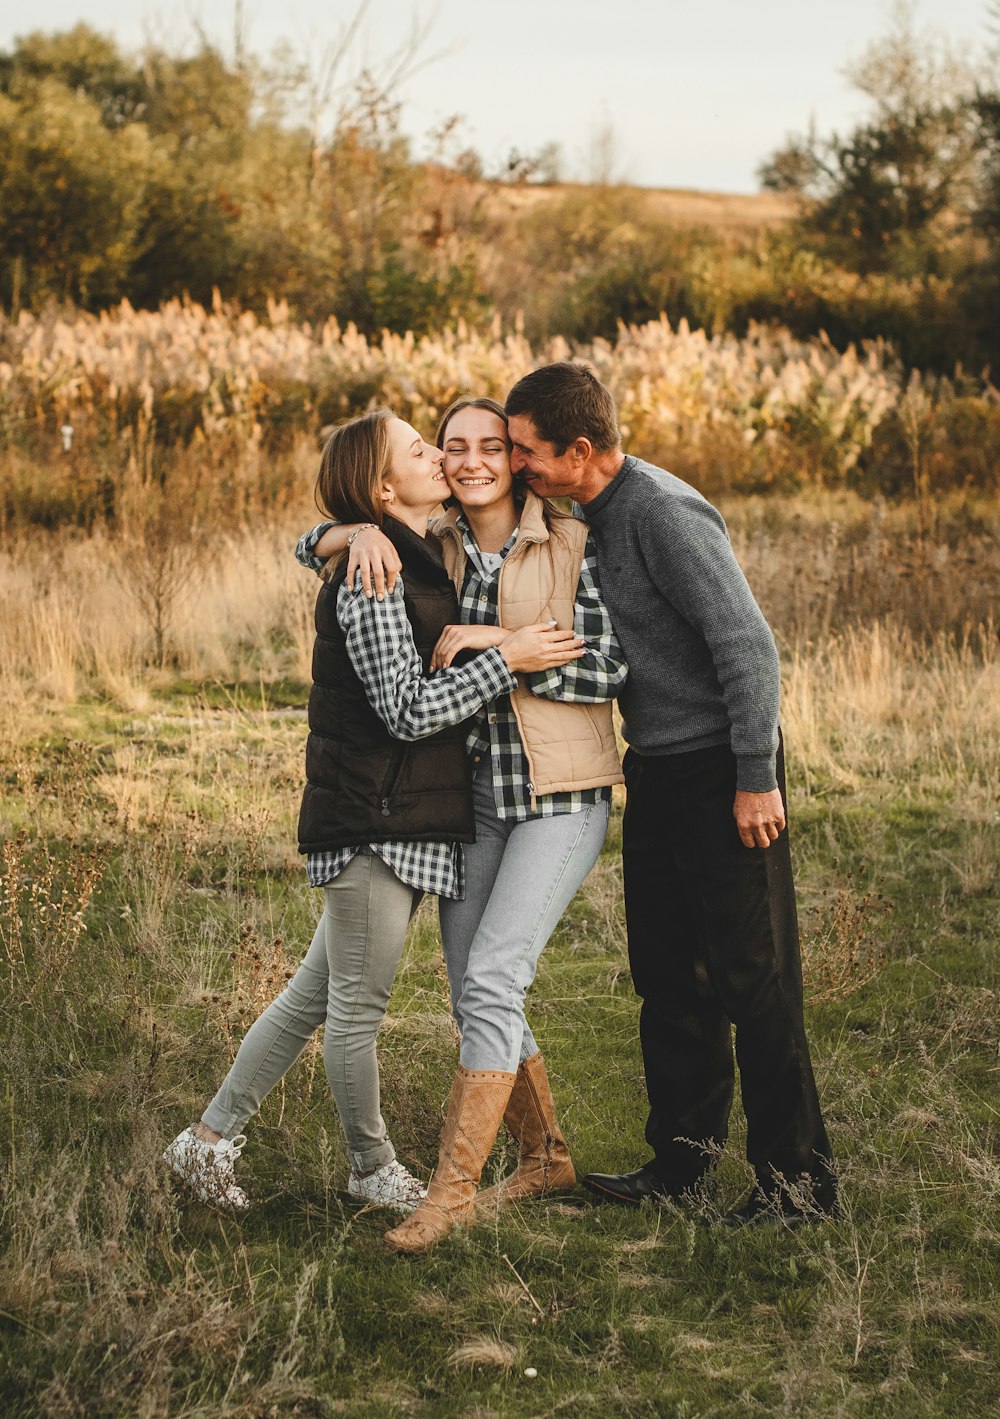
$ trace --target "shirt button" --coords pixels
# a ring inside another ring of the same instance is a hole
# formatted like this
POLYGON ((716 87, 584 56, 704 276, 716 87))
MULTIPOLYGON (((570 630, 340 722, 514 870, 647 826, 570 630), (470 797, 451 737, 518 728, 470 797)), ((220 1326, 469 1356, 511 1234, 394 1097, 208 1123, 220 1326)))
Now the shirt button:
POLYGON ((484 604, 488 603, 489 599, 488 593, 485 592, 480 595, 480 602, 484 604))
POLYGON ((478 765, 481 761, 481 755, 474 755, 473 762, 478 765))
POLYGON ((491 724, 497 724, 497 714, 490 714, 488 717, 488 722, 491 724))

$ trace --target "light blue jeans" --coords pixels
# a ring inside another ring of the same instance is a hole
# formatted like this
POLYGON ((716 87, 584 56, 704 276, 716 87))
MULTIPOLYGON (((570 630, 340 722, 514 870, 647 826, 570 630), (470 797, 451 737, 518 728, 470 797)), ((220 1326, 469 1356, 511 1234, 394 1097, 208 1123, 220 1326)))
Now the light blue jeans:
POLYGON ((570 901, 598 858, 607 828, 610 806, 604 801, 575 812, 518 822, 498 818, 490 769, 484 762, 475 777, 476 842, 464 848, 466 885, 463 901, 440 899, 441 933, 455 1016, 461 1034, 460 1063, 465 1069, 513 1071, 539 1049, 524 1014, 524 996, 534 977, 540 953, 570 901))
POLYGON ((202 1116, 203 1124, 227 1138, 235 1136, 258 1110, 263 1099, 287 1072, 317 1028, 324 1026, 323 1062, 345 1134, 354 1172, 367 1173, 395 1159, 380 1110, 380 1084, 375 1041, 389 998, 410 918, 422 894, 400 881, 379 856, 358 854, 325 889, 325 907, 311 945, 293 978, 248 1030, 226 1079, 202 1116))

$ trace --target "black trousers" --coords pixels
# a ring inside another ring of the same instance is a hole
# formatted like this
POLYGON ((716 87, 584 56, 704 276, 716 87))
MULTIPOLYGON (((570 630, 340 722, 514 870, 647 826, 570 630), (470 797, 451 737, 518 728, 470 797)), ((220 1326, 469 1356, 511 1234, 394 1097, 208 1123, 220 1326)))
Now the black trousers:
MULTIPOLYGON (((725 1143, 734 1087, 732 1025, 748 1132, 748 1156, 763 1190, 775 1192, 777 1179, 810 1179, 819 1205, 831 1205, 835 1192, 830 1145, 823 1122, 804 1029, 798 928, 787 828, 767 850, 742 846, 732 813, 736 784, 736 760, 728 746, 657 757, 626 753, 627 802, 623 826, 624 880, 630 966, 635 989, 641 998, 640 1032, 650 1110, 646 1131, 658 1175, 675 1191, 692 1185, 713 1164, 713 1153, 725 1143)), ((783 755, 778 751, 778 783, 785 799, 783 755)))

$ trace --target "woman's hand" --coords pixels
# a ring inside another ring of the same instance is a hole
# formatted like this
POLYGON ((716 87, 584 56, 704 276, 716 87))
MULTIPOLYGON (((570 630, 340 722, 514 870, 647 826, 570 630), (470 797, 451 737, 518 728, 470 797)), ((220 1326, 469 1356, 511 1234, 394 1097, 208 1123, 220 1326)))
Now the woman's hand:
POLYGON ((500 645, 511 633, 498 626, 456 624, 445 627, 433 651, 430 666, 431 671, 450 667, 459 651, 472 650, 477 651, 500 645))
POLYGON ((395 588, 397 576, 403 570, 401 560, 393 544, 379 529, 372 527, 361 530, 350 544, 347 571, 347 586, 353 589, 357 570, 361 571, 363 591, 370 598, 374 595, 379 601, 383 600, 387 591, 391 595, 395 588))
POLYGON ((512 672, 530 672, 543 671, 562 666, 585 655, 584 641, 571 630, 560 630, 553 621, 528 626, 507 635, 500 646, 500 652, 512 672))

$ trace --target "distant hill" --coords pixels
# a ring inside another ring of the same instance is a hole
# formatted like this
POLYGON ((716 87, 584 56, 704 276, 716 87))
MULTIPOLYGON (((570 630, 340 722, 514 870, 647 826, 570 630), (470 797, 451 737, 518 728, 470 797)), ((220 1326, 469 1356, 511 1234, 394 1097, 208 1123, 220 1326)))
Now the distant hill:
MULTIPOLYGON (((781 224, 795 215, 798 201, 791 195, 766 192, 755 194, 733 194, 693 189, 645 188, 625 184, 619 188, 624 198, 633 198, 647 203, 651 215, 681 227, 705 226, 722 232, 747 233, 781 224)), ((568 183, 548 184, 525 183, 517 185, 492 184, 487 201, 493 207, 525 212, 576 193, 595 190, 586 184, 568 183)))

